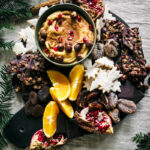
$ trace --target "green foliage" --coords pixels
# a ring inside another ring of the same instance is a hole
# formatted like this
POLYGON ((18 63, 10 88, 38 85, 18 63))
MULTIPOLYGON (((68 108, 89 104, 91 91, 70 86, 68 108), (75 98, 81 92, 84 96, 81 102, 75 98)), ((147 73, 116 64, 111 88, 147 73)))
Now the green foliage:
POLYGON ((0 49, 7 50, 5 49, 11 50, 14 44, 14 42, 12 41, 8 42, 4 42, 1 38, 0 41, 0 49))
MULTIPOLYGON (((4 28, 9 29, 13 29, 13 27, 8 24, 11 22, 13 22, 17 20, 22 19, 29 17, 33 16, 32 15, 30 11, 31 6, 29 5, 29 1, 25 0, 0 0, 0 34, 2 33, 4 28)), ((13 45, 13 42, 4 42, 4 40, 0 39, 0 49, 7 50, 11 50, 13 45)))
POLYGON ((2 132, 5 126, 8 122, 11 116, 11 113, 10 115, 9 110, 11 105, 11 101, 14 96, 13 93, 12 79, 12 75, 10 74, 8 74, 6 65, 5 65, 1 67, 0 73, 0 77, 2 81, 0 81, 0 149, 2 149, 6 144, 5 140, 3 139, 2 132))
POLYGON ((140 134, 136 134, 132 139, 137 145, 137 149, 135 150, 150 150, 150 133, 145 134, 139 133, 140 134))

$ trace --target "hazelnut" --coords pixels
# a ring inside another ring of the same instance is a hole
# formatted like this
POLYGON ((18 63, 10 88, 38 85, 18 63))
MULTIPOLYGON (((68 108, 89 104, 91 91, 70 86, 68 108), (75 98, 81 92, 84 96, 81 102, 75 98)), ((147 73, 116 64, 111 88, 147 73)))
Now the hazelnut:
POLYGON ((70 53, 72 50, 72 42, 68 42, 68 40, 65 44, 65 49, 67 53, 70 53))
POLYGON ((82 57, 81 53, 78 53, 76 57, 78 61, 82 59, 82 57))
POLYGON ((88 47, 92 47, 93 46, 93 42, 89 40, 87 40, 86 45, 88 47))
POLYGON ((58 48, 59 51, 63 51, 64 49, 64 45, 61 43, 60 43, 57 48, 58 48))
POLYGON ((58 56, 57 55, 56 60, 58 63, 62 63, 63 61, 63 56, 58 56))
POLYGON ((75 51, 78 52, 82 49, 82 44, 81 43, 77 43, 74 47, 75 51))
POLYGON ((45 39, 44 38, 40 38, 39 41, 42 46, 44 45, 45 41, 45 39))
POLYGON ((47 35, 47 31, 46 30, 42 30, 40 33, 40 34, 42 38, 46 38, 47 35))
POLYGON ((121 82, 122 80, 123 82, 126 81, 127 77, 127 75, 123 75, 121 78, 121 82))
POLYGON ((53 60, 55 57, 54 53, 50 53, 48 56, 49 58, 53 60))

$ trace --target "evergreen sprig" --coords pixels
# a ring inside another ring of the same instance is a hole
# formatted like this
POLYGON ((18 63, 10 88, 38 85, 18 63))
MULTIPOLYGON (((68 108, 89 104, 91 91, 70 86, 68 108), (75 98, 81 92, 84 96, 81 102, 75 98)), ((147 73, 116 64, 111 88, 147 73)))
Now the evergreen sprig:
POLYGON ((12 98, 14 97, 13 92, 12 79, 12 75, 10 74, 8 74, 6 65, 5 65, 1 67, 0 73, 0 77, 2 81, 0 81, 0 149, 1 149, 6 145, 6 141, 4 139, 2 135, 2 132, 4 128, 8 122, 11 117, 11 115, 9 111, 10 110, 11 102, 12 98))
POLYGON ((150 133, 145 134, 139 133, 140 134, 136 134, 132 139, 135 143, 136 141, 137 147, 137 149, 135 150, 150 150, 150 133))
MULTIPOLYGON (((29 5, 29 1, 23 0, 0 0, 0 34, 2 33, 4 28, 8 29, 12 29, 14 28, 10 25, 9 25, 12 20, 12 22, 19 19, 23 19, 27 17, 31 17, 32 15, 30 11, 31 6, 29 5)), ((3 50, 10 49, 11 51, 13 44, 12 42, 6 42, 2 39, 0 39, 0 49, 3 50)))
POLYGON ((13 48, 14 42, 12 41, 8 42, 4 42, 4 40, 0 39, 0 49, 6 50, 7 48, 8 50, 13 48))

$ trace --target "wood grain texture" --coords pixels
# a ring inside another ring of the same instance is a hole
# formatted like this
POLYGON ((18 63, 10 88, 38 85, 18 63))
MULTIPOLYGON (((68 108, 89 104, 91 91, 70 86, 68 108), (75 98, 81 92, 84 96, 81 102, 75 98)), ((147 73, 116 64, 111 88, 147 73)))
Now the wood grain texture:
MULTIPOLYGON (((138 107, 137 112, 131 115, 129 115, 120 123, 114 127, 115 134, 111 135, 103 136, 94 135, 90 135, 74 139, 68 142, 64 147, 60 148, 62 150, 71 150, 69 149, 76 150, 80 149, 83 150, 134 150, 135 148, 135 143, 132 142, 131 139, 136 133, 143 132, 143 133, 150 132, 150 88, 142 100, 137 106, 138 107)), ((105 3, 108 4, 111 9, 111 11, 115 13, 123 19, 132 27, 139 27, 141 38, 142 36, 143 44, 143 50, 148 63, 150 64, 150 0, 105 0, 105 3)), ((5 33, 5 39, 13 39, 17 37, 17 32, 23 27, 27 25, 25 24, 19 24, 15 26, 17 27, 15 32, 8 32, 7 36, 5 33)), ((9 61, 11 56, 7 54, 0 55, 0 65, 1 65, 8 62, 9 61)), ((14 102, 16 103, 13 106, 12 112, 14 113, 19 109, 21 108, 19 106, 20 102, 22 107, 24 105, 19 101, 15 99, 14 102)), ((18 149, 10 145, 5 149, 10 150, 18 150, 18 149)), ((33 1, 33 4, 38 3, 38 1, 33 1)))

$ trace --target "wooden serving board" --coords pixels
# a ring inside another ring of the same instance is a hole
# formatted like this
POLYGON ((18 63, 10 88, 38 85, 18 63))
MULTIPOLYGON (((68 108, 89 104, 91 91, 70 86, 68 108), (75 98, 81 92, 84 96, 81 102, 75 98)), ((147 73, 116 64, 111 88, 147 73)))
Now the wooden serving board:
MULTIPOLYGON (((5 128, 4 131, 4 135, 8 141, 12 143, 14 145, 19 148, 24 148, 28 146, 29 146, 32 135, 38 130, 42 128, 42 118, 38 118, 36 119, 31 117, 27 117, 25 113, 24 108, 23 108, 13 116, 9 123, 5 128)), ((90 134, 78 127, 78 125, 75 119, 69 119, 62 113, 60 113, 58 117, 58 122, 57 133, 64 133, 69 139, 84 135, 85 134, 90 134)), ((131 100, 137 103, 144 97, 144 94, 140 91, 135 88, 133 84, 129 81, 128 81, 123 85, 121 86, 122 92, 118 94, 118 97, 121 98, 126 98, 131 100)), ((116 18, 122 22, 127 26, 128 26, 126 22, 119 17, 113 13, 111 12, 116 18)), ((69 72, 69 68, 64 68, 62 69, 66 71, 64 72, 69 72)), ((124 118, 124 115, 121 115, 122 119, 124 118)), ((59 71, 63 70, 60 68, 58 68, 59 71)))

